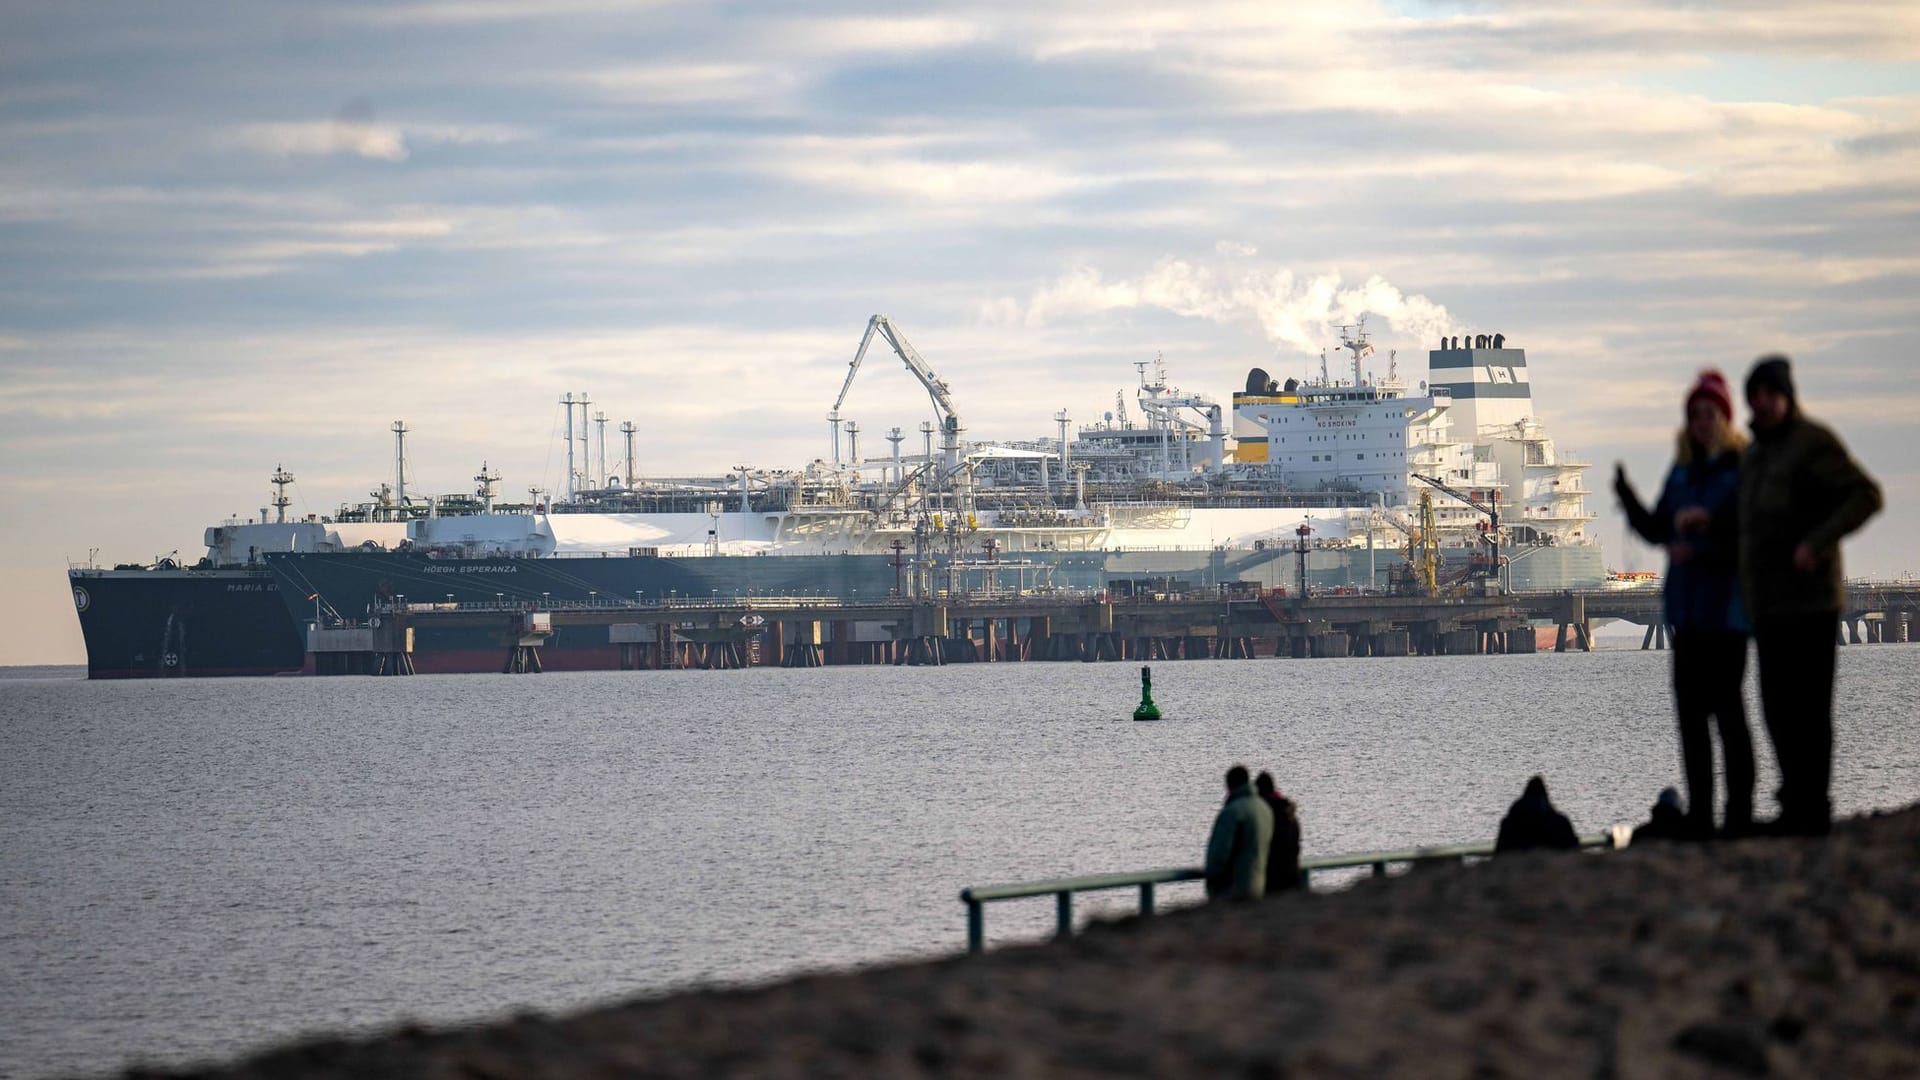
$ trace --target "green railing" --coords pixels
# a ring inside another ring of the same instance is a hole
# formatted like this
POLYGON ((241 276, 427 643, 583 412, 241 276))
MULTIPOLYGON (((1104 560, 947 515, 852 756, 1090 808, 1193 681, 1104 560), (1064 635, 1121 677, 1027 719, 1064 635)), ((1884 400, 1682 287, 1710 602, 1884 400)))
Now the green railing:
MULTIPOLYGON (((963 888, 959 896, 967 910, 968 952, 984 951, 984 907, 987 903, 1051 895, 1056 901, 1056 936, 1063 939, 1073 934, 1073 894, 1124 888, 1138 888, 1140 915, 1154 913, 1156 885, 1205 880, 1203 870, 1187 867, 963 888)), ((1374 877, 1386 876, 1389 865, 1437 862, 1462 862, 1469 858, 1490 857, 1495 853, 1492 844, 1469 844, 1359 853, 1301 860, 1300 883, 1305 887, 1314 873, 1346 869, 1370 868, 1374 877)), ((1624 845, 1625 828, 1617 826, 1607 832, 1579 838, 1581 848, 1609 850, 1624 845)))

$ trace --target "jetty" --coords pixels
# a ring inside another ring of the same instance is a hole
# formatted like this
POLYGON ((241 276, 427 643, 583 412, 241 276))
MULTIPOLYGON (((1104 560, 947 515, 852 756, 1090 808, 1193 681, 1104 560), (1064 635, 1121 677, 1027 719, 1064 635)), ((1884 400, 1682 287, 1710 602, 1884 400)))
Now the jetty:
MULTIPOLYGON (((398 595, 360 622, 316 621, 307 626, 308 674, 412 674, 415 631, 444 626, 476 632, 494 642, 502 673, 542 672, 541 646, 566 633, 576 654, 585 640, 598 666, 610 670, 714 669, 1060 661, 1143 662, 1223 659, 1499 655, 1592 650, 1595 620, 1621 620, 1648 627, 1642 648, 1664 648, 1668 638, 1658 589, 1603 590, 1426 597, 1340 592, 1291 597, 1282 591, 1223 587, 1204 594, 1146 594, 1120 598, 1080 593, 961 594, 936 598, 731 597, 577 601, 415 602, 398 595)), ((1855 583, 1839 630, 1841 643, 1906 643, 1920 623, 1920 582, 1855 583)))

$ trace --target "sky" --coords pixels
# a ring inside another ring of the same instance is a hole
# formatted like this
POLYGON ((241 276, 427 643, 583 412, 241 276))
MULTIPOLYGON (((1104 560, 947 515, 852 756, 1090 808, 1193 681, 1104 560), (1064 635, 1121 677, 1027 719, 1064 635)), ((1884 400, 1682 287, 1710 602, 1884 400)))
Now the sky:
MULTIPOLYGON (((456 0, 0 3, 0 596, 0 664, 81 663, 85 655, 63 573, 68 565, 200 556, 205 526, 265 507, 276 465, 295 473, 293 512, 328 513, 391 477, 392 421, 406 419, 412 489, 466 492, 484 460, 512 493, 561 483, 560 396, 585 392, 612 423, 635 421, 640 472, 666 476, 794 466, 829 453, 827 414, 870 314, 886 313, 947 381, 973 438, 1036 438, 1059 409, 1093 422, 1157 355, 1181 389, 1226 400, 1252 366, 1301 374, 1357 314, 1415 376, 1442 333, 1500 332, 1527 351, 1538 414, 1604 493, 1615 460, 1651 488, 1667 463, 1686 385, 1708 365, 1739 379, 1759 353, 1791 354, 1807 411, 1835 426, 1888 493, 1889 509, 1848 544, 1850 573, 1891 577, 1920 568, 1911 538, 1920 528, 1920 5, 1868 2, 1209 3, 781 3, 456 0)), ((870 434, 927 418, 925 395, 886 357, 864 368, 843 412, 870 434)), ((1657 553, 1625 541, 1610 494, 1591 499, 1612 566, 1656 567, 1657 553)))

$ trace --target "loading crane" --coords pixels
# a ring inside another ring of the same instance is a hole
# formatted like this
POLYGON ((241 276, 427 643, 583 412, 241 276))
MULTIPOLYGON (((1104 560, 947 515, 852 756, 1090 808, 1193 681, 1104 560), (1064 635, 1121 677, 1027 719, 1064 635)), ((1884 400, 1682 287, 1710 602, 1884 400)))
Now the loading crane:
POLYGON ((1438 569, 1440 561, 1437 524, 1431 491, 1421 490, 1419 499, 1417 523, 1411 525, 1400 522, 1391 515, 1380 513, 1381 517, 1406 536, 1406 564, 1390 575, 1389 588, 1394 594, 1431 597, 1440 595, 1438 569))
POLYGON ((1500 553, 1498 495, 1497 489, 1489 489, 1489 499, 1484 502, 1436 477, 1415 473, 1414 478, 1470 507, 1489 519, 1481 526, 1491 550, 1488 562, 1483 565, 1475 565, 1473 576, 1493 579, 1497 585, 1499 580, 1500 553))
POLYGON ((862 362, 876 334, 883 338, 928 393, 938 416, 942 433, 943 473, 951 477, 959 468, 959 434, 962 428, 947 385, 931 368, 886 315, 876 314, 870 318, 845 380, 828 418, 832 431, 834 465, 841 464, 840 434, 841 426, 840 410, 849 392, 862 362))

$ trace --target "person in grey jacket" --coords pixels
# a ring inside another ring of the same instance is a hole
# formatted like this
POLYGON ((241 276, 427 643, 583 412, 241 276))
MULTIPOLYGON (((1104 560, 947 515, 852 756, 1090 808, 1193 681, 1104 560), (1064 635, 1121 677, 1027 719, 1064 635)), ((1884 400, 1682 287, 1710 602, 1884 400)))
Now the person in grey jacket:
POLYGON ((1839 543, 1882 508, 1883 496, 1877 483, 1856 463, 1835 433, 1800 412, 1788 359, 1768 355, 1755 362, 1745 385, 1755 438, 1742 463, 1739 503, 1741 583, 1757 646, 1763 715, 1779 763, 1781 814, 1771 831, 1819 836, 1831 830, 1832 703, 1839 613, 1846 598, 1839 543))
POLYGON ((1208 845, 1205 863, 1206 888, 1209 898, 1256 899, 1265 896, 1266 866, 1274 825, 1273 813, 1256 794, 1250 782, 1248 769, 1236 764, 1226 774, 1227 799, 1216 816, 1208 845))

